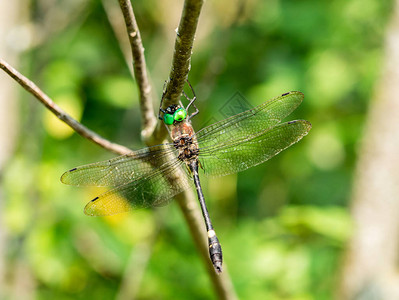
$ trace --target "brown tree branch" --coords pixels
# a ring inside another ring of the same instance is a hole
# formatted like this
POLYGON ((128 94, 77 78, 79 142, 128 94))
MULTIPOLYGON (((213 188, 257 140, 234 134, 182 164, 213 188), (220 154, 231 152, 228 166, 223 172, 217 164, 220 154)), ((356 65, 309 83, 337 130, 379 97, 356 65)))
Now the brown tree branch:
MULTIPOLYGON (((197 26, 203 2, 202 0, 186 0, 183 9, 177 33, 174 52, 170 74, 163 96, 163 107, 164 109, 170 105, 178 103, 190 69, 190 64, 194 39, 197 26)), ((223 273, 217 275, 209 258, 209 252, 208 245, 206 241, 205 228, 201 212, 199 208, 198 203, 192 191, 186 191, 176 196, 176 199, 189 227, 191 235, 207 269, 207 271, 219 299, 237 299, 227 268, 225 264, 223 273)), ((167 133, 163 124, 159 121, 153 135, 153 140, 155 143, 164 139, 167 133)))
POLYGON ((172 104, 176 104, 180 98, 181 94, 191 66, 191 59, 193 44, 195 38, 195 34, 203 2, 202 0, 186 0, 184 5, 175 43, 175 47, 171 70, 164 97, 164 108, 172 104))
MULTIPOLYGON (((185 0, 183 9, 179 25, 178 27, 172 64, 170 73, 163 96, 164 99, 163 104, 164 109, 172 104, 176 104, 178 103, 191 66, 191 59, 193 44, 195 38, 195 34, 202 6, 204 1, 202 0, 185 0)), ((165 127, 159 121, 158 124, 153 135, 153 140, 163 140, 167 134, 165 127)))
MULTIPOLYGON (((195 34, 203 1, 193 0, 186 0, 184 6, 177 34, 174 53, 170 75, 164 93, 164 108, 174 103, 178 103, 190 69, 190 62, 195 34)), ((142 132, 142 136, 147 145, 158 144, 162 142, 166 137, 167 132, 162 122, 158 122, 158 126, 153 132, 149 132, 150 127, 145 123, 153 116, 152 106, 149 96, 150 89, 147 95, 140 85, 149 86, 147 76, 145 72, 145 65, 143 48, 138 27, 135 20, 134 13, 129 0, 119 0, 120 5, 124 16, 132 50, 136 78, 141 94, 140 98, 141 110, 143 115, 142 132)), ((202 215, 197 202, 192 191, 186 191, 176 197, 178 203, 188 225, 195 244, 198 249, 205 264, 212 283, 220 299, 237 299, 232 283, 226 268, 222 275, 217 275, 209 258, 208 247, 206 240, 202 215)))
POLYGON ((142 130, 141 134, 142 138, 146 143, 152 134, 156 124, 156 118, 154 114, 154 110, 151 98, 151 87, 148 80, 146 65, 144 54, 144 47, 143 47, 140 33, 134 14, 130 0, 119 0, 119 2, 124 18, 132 52, 134 73, 139 90, 140 103, 142 122, 142 130))
MULTIPOLYGON (((190 63, 194 39, 199 17, 203 3, 203 1, 193 0, 186 0, 184 5, 182 14, 177 33, 174 53, 170 75, 163 95, 164 99, 164 108, 174 103, 178 103, 190 69, 190 63)), ((231 280, 226 269, 221 275, 216 275, 214 268, 209 258, 208 249, 201 212, 192 191, 186 191, 176 197, 181 210, 189 227, 191 235, 202 257, 214 287, 220 299, 236 299, 236 297, 231 280)), ((138 54, 144 48, 137 44, 142 42, 140 38, 134 42, 133 37, 140 36, 129 1, 125 1, 119 0, 125 19, 133 52, 133 58, 135 61, 135 47, 138 54), (135 24, 134 30, 132 24, 135 24)), ((154 132, 151 139, 147 135, 146 144, 157 144, 163 141, 167 133, 162 122, 158 122, 158 126, 154 132)))
POLYGON ((356 299, 399 299, 399 274, 398 270, 399 250, 399 203, 398 199, 399 191, 399 102, 397 96, 399 92, 399 75, 397 67, 399 63, 399 0, 396 0, 390 24, 387 30, 385 44, 385 54, 381 77, 375 89, 373 100, 370 105, 365 128, 365 132, 357 163, 351 200, 351 212, 354 223, 354 232, 347 249, 341 277, 340 292, 337 299, 349 300, 356 299))
POLYGON ((79 134, 83 137, 95 143, 104 148, 117 154, 122 155, 131 152, 129 148, 113 143, 107 140, 96 133, 92 131, 74 119, 64 111, 55 103, 42 91, 31 81, 21 74, 6 62, 2 59, 0 59, 0 68, 2 69, 10 76, 16 81, 26 90, 34 96, 45 106, 52 112, 62 121, 68 125, 79 134))
POLYGON ((129 37, 126 33, 126 28, 124 20, 121 9, 118 3, 115 2, 115 0, 101 0, 103 7, 118 43, 121 51, 124 57, 127 67, 128 67, 132 77, 134 77, 133 65, 131 62, 131 51, 132 53, 129 37))

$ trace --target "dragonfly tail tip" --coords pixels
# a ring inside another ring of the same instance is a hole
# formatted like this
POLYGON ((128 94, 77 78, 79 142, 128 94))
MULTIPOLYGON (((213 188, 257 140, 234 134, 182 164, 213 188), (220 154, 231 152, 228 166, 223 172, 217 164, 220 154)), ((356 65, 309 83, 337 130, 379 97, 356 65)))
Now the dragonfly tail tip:
POLYGON ((222 263, 220 262, 215 264, 214 263, 214 268, 217 274, 223 273, 222 272, 222 263))

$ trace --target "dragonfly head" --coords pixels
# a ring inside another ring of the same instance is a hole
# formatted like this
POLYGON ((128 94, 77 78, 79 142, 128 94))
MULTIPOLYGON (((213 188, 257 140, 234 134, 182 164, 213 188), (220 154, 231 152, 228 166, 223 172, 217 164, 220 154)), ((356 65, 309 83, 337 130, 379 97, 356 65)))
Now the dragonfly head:
POLYGON ((179 106, 180 105, 172 105, 167 108, 166 108, 163 119, 165 124, 167 125, 171 125, 175 122, 180 122, 184 120, 187 116, 187 112, 184 108, 179 106))

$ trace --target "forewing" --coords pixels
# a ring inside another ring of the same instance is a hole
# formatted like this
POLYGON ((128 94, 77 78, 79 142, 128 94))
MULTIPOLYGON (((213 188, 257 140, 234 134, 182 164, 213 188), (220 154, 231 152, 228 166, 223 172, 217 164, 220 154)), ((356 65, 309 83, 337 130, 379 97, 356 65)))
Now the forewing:
POLYGON ((280 124, 270 129, 263 130, 257 134, 236 139, 227 141, 220 145, 216 145, 205 149, 200 148, 199 159, 206 175, 221 176, 242 171, 259 164, 271 158, 298 141, 308 133, 311 128, 311 124, 307 121, 303 120, 297 120, 280 124))
MULTIPOLYGON (((168 156, 175 153, 176 150, 172 144, 162 144, 155 146, 146 148, 121 156, 105 161, 84 165, 70 170, 64 173, 61 177, 61 181, 66 184, 78 186, 118 186, 133 181, 150 173, 157 169, 156 162, 162 162, 168 156)), ((177 153, 173 156, 176 157, 177 153)))
POLYGON ((266 102, 256 107, 211 125, 197 132, 196 136, 201 149, 205 149, 217 144, 222 144, 226 141, 234 139, 240 139, 243 137, 252 136, 260 132, 263 132, 277 124, 299 106, 303 99, 303 94, 299 92, 289 92, 266 102))
POLYGON ((136 180, 108 191, 97 197, 87 204, 85 208, 85 214, 92 216, 105 216, 147 207, 160 206, 167 204, 172 197, 177 194, 190 187, 191 181, 181 161, 176 158, 174 161, 164 165, 156 171, 149 174, 144 178, 136 180))

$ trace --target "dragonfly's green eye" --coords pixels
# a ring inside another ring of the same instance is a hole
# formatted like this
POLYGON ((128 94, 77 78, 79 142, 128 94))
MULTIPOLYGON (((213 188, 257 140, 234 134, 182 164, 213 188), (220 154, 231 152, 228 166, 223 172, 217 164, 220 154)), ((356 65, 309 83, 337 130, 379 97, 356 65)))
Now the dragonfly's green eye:
POLYGON ((180 108, 176 110, 173 116, 174 120, 179 122, 184 120, 185 119, 187 115, 187 111, 183 108, 180 108))
POLYGON ((172 125, 174 121, 174 116, 171 114, 164 114, 164 123, 167 125, 172 125))

